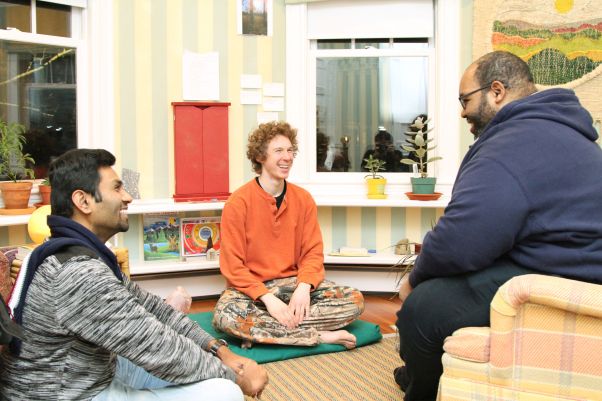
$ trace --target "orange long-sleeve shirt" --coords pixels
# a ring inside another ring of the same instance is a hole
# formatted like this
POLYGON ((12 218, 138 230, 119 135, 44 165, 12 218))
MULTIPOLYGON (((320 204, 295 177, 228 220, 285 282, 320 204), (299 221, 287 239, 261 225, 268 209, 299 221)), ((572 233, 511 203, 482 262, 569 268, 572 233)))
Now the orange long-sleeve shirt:
POLYGON ((322 237, 317 218, 317 207, 311 195, 304 189, 288 182, 285 197, 278 210, 275 198, 263 190, 254 179, 234 192, 224 206, 221 223, 221 231, 220 270, 227 280, 228 285, 255 299, 268 292, 263 282, 277 278, 297 276, 299 282, 305 282, 316 288, 324 278, 323 253, 322 237))

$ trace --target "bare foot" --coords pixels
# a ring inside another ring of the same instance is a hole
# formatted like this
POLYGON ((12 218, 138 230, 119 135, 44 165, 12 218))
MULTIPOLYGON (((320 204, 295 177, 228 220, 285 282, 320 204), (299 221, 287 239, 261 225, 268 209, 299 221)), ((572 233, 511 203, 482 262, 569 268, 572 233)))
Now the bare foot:
POLYGON ((177 310, 185 314, 189 313, 190 308, 192 300, 190 295, 183 287, 179 286, 166 298, 165 302, 176 310, 177 310))
POLYGON ((319 331, 320 342, 330 344, 339 344, 344 346, 348 349, 355 348, 356 344, 356 337, 352 334, 345 330, 339 330, 335 331, 319 331))

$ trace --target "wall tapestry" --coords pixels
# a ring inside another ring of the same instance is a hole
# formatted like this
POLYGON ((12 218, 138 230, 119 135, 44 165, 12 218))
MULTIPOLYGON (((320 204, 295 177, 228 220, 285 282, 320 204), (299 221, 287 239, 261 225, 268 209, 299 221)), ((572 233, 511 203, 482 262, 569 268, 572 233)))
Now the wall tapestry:
POLYGON ((504 50, 516 54, 528 63, 534 76, 535 81, 541 89, 554 86, 566 87, 575 90, 582 103, 590 112, 599 125, 599 121, 602 117, 602 41, 602 3, 598 0, 474 0, 473 58, 476 59, 489 51, 504 50))

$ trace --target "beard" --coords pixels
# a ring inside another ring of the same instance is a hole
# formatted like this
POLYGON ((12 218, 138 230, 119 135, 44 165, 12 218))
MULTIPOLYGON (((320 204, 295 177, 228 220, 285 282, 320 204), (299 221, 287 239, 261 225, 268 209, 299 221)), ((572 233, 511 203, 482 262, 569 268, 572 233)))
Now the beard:
POLYGON ((482 96, 477 111, 474 113, 466 115, 466 121, 473 125, 473 134, 477 139, 489 123, 493 118, 497 112, 489 104, 486 100, 486 96, 482 96))

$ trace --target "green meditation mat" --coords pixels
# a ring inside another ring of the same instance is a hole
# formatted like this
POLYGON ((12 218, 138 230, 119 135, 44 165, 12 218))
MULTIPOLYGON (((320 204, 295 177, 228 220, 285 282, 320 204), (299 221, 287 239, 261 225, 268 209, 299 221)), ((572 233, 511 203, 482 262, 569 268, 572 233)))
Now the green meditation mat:
MULTIPOLYGON (((205 313, 192 314, 188 315, 191 320, 195 321, 207 332, 215 338, 222 338, 227 341, 231 350, 238 355, 254 360, 258 363, 264 363, 283 360, 305 356, 343 351, 347 349, 344 346, 336 344, 322 344, 313 347, 297 346, 288 346, 271 344, 267 345, 261 344, 255 344, 249 349, 244 349, 240 347, 241 343, 240 339, 232 337, 224 333, 216 331, 211 324, 213 316, 213 312, 203 312, 205 313)), ((357 347, 359 347, 379 341, 382 337, 379 326, 375 324, 358 320, 344 328, 356 336, 357 342, 357 347)))

